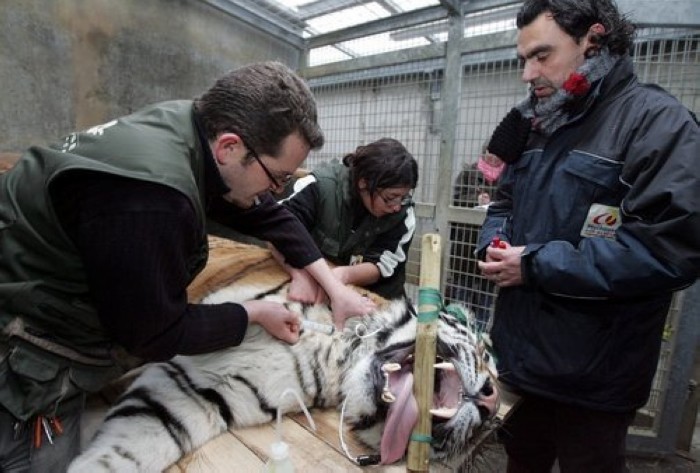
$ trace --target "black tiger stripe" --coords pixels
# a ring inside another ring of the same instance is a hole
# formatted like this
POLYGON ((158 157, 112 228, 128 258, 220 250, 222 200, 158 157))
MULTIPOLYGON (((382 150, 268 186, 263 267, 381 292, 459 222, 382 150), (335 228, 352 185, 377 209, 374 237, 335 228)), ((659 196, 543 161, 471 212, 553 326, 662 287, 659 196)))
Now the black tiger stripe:
POLYGON ((326 366, 329 366, 331 361, 332 351, 332 346, 333 345, 329 344, 325 346, 325 354, 323 355, 323 359, 326 366))
POLYGON ((289 347, 285 346, 284 348, 287 350, 294 363, 294 369, 302 391, 302 394, 306 397, 310 396, 317 391, 318 387, 316 386, 310 386, 304 374, 304 370, 302 368, 302 356, 306 356, 304 352, 299 351, 299 353, 293 350, 289 347))
POLYGON ((188 398, 205 412, 207 411, 207 407, 201 401, 192 382, 182 368, 182 367, 172 362, 159 363, 161 364, 155 365, 160 368, 171 381, 179 387, 183 395, 187 395, 188 398))
POLYGON ((383 347, 376 352, 376 358, 382 359, 385 354, 394 352, 398 350, 407 349, 408 347, 415 346, 415 340, 411 339, 406 341, 394 343, 390 345, 383 347))
POLYGON ((385 403, 378 403, 377 409, 373 415, 364 415, 355 421, 350 423, 350 428, 352 431, 369 430, 373 428, 378 424, 384 421, 386 417, 388 412, 388 408, 385 403))
MULTIPOLYGON (((182 366, 174 361, 171 361, 167 364, 179 372, 181 378, 185 381, 188 387, 218 409, 220 417, 221 417, 227 426, 232 426, 234 421, 234 417, 232 412, 222 395, 217 391, 212 388, 201 388, 194 382, 182 366)), ((174 381, 180 385, 181 385, 179 380, 174 381)), ((185 389, 183 385, 183 392, 185 389)))
POLYGON ((305 396, 309 396, 313 395, 312 407, 320 407, 318 404, 320 393, 322 389, 322 384, 317 371, 318 367, 316 356, 318 352, 314 350, 314 354, 308 362, 310 366, 313 385, 309 386, 305 377, 302 367, 303 362, 301 356, 309 358, 306 353, 302 353, 298 354, 289 348, 288 349, 295 363, 295 371, 302 387, 302 390, 305 396), (317 363, 313 363, 315 359, 317 363))
POLYGON ((111 464, 110 463, 108 458, 103 457, 98 459, 98 461, 99 465, 103 467, 103 468, 111 473, 118 473, 113 469, 111 464))
POLYGON ((375 335, 377 341, 377 345, 381 345, 385 344, 390 335, 400 328, 407 324, 412 323, 415 316, 415 310, 410 304, 406 304, 405 309, 400 318, 393 322, 390 326, 386 326, 382 327, 380 331, 375 335))
POLYGON ((313 399, 313 407, 325 407, 325 402, 323 402, 323 382, 321 372, 321 368, 318 362, 320 352, 319 348, 314 350, 312 360, 312 372, 316 388, 316 392, 313 399))
POLYGON ((342 357, 338 361, 338 368, 342 368, 348 360, 358 348, 362 345, 363 341, 360 337, 355 337, 351 342, 345 349, 342 357))
POLYGON ((187 451, 183 440, 191 440, 187 431, 182 423, 176 418, 171 413, 167 407, 150 397, 150 392, 141 386, 125 394, 121 402, 127 401, 133 399, 141 402, 145 406, 122 406, 117 408, 113 411, 105 418, 105 422, 119 418, 126 418, 142 416, 158 419, 180 451, 180 455, 184 455, 187 451))
MULTIPOLYGON (((112 449, 115 453, 115 454, 124 459, 133 463, 139 470, 141 467, 141 463, 128 451, 118 446, 113 446, 112 449)), ((110 469, 111 471, 111 466, 110 469)))
POLYGON ((264 298, 270 295, 277 294, 284 286, 288 284, 288 281, 285 281, 285 282, 255 296, 255 300, 259 300, 264 298))
POLYGON ((437 346, 436 350, 438 354, 439 354, 444 358, 453 358, 458 356, 460 351, 459 347, 449 343, 447 343, 439 339, 437 341, 437 346))
POLYGON ((271 417, 271 420, 276 417, 276 409, 272 407, 268 404, 266 399, 261 395, 259 389, 255 386, 247 379, 240 375, 236 375, 231 378, 235 380, 246 386, 253 394, 257 399, 260 409, 271 417))

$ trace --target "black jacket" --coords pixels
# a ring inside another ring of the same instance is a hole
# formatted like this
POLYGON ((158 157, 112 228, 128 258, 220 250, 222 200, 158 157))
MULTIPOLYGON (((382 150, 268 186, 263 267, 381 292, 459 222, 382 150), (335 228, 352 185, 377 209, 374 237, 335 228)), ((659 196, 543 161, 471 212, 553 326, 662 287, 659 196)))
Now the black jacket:
POLYGON ((482 250, 496 234, 516 246, 527 246, 522 256, 523 286, 501 288, 496 305, 492 335, 503 380, 517 389, 573 404, 606 411, 626 411, 645 405, 657 363, 664 325, 673 291, 686 287, 697 278, 700 265, 700 130, 688 111, 677 100, 658 87, 638 84, 630 58, 621 58, 607 77, 592 92, 588 101, 578 114, 548 139, 533 132, 520 159, 507 167, 494 203, 490 206, 479 243, 482 250))

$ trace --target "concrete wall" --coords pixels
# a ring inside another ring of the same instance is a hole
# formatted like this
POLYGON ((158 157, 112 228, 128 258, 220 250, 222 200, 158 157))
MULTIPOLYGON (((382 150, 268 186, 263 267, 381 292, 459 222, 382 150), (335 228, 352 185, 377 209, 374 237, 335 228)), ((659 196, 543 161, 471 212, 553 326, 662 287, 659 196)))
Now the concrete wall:
POLYGON ((31 145, 48 143, 71 131, 102 123, 156 101, 171 99, 193 98, 205 90, 225 71, 247 63, 275 59, 297 68, 300 52, 292 46, 245 24, 199 0, 1 0, 0 8, 0 151, 20 151, 31 145))

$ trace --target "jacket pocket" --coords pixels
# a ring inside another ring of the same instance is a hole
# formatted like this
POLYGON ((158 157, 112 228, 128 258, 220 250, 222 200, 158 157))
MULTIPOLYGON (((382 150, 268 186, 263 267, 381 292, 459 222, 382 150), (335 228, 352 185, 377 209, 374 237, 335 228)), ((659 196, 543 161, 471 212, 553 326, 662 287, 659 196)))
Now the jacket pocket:
POLYGON ((567 192, 575 193, 583 202, 617 206, 623 197, 624 187, 620 181, 620 177, 623 163, 580 151, 574 150, 569 153, 563 165, 564 171, 572 177, 571 186, 567 192))
POLYGON ((605 379, 609 370, 609 363, 613 362, 611 348, 614 344, 615 330, 612 318, 607 314, 592 314, 572 309, 571 304, 576 305, 575 300, 557 304, 550 301, 543 301, 533 329, 537 342, 530 345, 525 361, 525 365, 530 373, 541 378, 548 378, 564 386, 575 386, 584 390, 596 384, 599 379, 605 379))
POLYGON ((22 420, 26 420, 37 413, 43 411, 51 404, 59 399, 63 393, 66 371, 58 360, 49 357, 45 357, 38 351, 21 343, 15 344, 10 340, 9 354, 0 365, 0 399, 3 405, 16 417, 22 420))
POLYGON ((123 370, 116 366, 106 367, 95 367, 74 363, 70 369, 70 379, 76 386, 82 390, 90 393, 99 391, 102 388, 109 382, 124 374, 123 370))

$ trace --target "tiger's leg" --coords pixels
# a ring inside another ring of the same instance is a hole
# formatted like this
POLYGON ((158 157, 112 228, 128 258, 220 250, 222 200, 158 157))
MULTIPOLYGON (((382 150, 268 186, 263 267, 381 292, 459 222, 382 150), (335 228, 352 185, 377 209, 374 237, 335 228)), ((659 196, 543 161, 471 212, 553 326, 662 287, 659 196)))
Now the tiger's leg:
POLYGON ((183 366, 182 361, 155 364, 148 368, 108 413, 103 424, 88 449, 73 462, 68 471, 72 473, 83 472, 117 471, 122 472, 161 471, 180 458, 227 429, 231 414, 226 401, 213 390, 208 379, 197 376, 196 371, 183 366))

